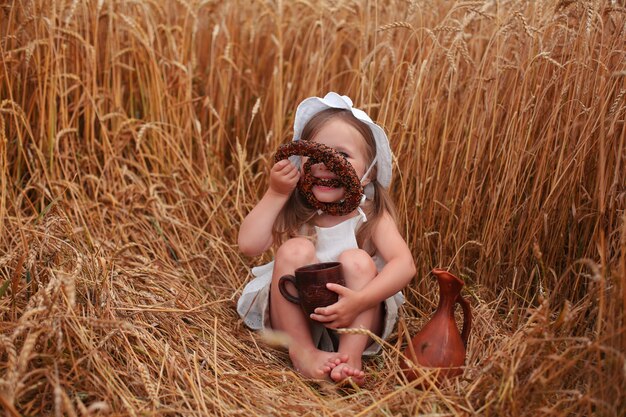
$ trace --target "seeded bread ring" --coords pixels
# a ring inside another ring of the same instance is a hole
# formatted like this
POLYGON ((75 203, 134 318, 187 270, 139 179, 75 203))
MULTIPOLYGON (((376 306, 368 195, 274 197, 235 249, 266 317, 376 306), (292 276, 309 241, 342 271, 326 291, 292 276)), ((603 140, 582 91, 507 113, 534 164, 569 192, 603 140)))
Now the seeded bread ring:
POLYGON ((302 168, 302 174, 298 183, 298 189, 310 205, 331 215, 338 216, 349 214, 359 206, 363 190, 359 179, 352 165, 340 154, 332 148, 317 142, 299 140, 280 146, 274 158, 276 162, 294 155, 307 156, 309 158, 302 168), (334 187, 343 187, 345 191, 344 199, 338 202, 329 203, 321 202, 315 198, 311 188, 315 185, 334 187), (323 162, 327 169, 338 176, 333 179, 322 179, 314 177, 311 173, 311 165, 323 162))

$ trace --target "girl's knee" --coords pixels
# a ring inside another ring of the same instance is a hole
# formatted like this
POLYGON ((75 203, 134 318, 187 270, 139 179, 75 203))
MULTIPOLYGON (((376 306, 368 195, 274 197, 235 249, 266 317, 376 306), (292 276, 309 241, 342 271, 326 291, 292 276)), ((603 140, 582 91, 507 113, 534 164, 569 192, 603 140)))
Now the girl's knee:
POLYGON ((310 240, 298 237, 290 239, 283 243, 278 249, 276 253, 276 261, 281 262, 289 262, 297 265, 311 263, 315 258, 315 246, 310 240))
POLYGON ((377 273, 376 265, 374 264, 373 260, 369 254, 363 250, 359 249, 351 249, 343 252, 339 257, 339 262, 342 263, 344 272, 348 279, 353 277, 360 280, 371 280, 377 273))

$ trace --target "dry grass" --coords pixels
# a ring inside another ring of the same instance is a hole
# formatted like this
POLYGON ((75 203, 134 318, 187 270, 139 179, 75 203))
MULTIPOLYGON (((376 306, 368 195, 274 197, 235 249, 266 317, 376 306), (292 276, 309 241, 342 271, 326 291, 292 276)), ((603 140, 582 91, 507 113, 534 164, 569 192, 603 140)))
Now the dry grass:
POLYGON ((626 11, 620 2, 602 1, 388 1, 306 1, 7 0, 0 3, 0 404, 9 416, 62 415, 450 415, 513 416, 624 415, 626 383, 626 80, 626 11), (287 356, 244 327, 233 308, 252 266, 270 258, 243 259, 235 244, 238 225, 266 187, 268 161, 278 144, 289 139, 295 106, 303 98, 330 90, 347 93, 389 131, 396 160, 393 194, 402 215, 402 228, 419 267, 401 322, 382 355, 366 362, 369 379, 363 390, 343 390, 302 380, 290 370, 287 356), (447 266, 464 278, 476 317, 464 376, 446 386, 419 391, 403 379, 396 365, 408 333, 414 334, 430 316, 438 297, 429 269, 447 266))

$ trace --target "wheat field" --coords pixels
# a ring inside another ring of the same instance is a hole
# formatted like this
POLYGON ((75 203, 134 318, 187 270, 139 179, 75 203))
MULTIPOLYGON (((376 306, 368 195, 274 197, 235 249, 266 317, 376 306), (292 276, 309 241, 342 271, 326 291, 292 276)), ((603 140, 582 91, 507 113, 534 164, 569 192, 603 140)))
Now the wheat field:
POLYGON ((622 1, 594 0, 527 1, 363 0, 170 0, 5 0, 0 3, 0 403, 6 416, 287 416, 623 416, 626 409, 626 12, 622 1), (277 146, 291 139, 295 108, 302 99, 332 91, 348 95, 388 131, 395 160, 391 193, 399 212, 401 232, 413 252, 418 272, 405 294, 407 298, 397 329, 378 356, 364 361, 367 382, 361 389, 305 380, 293 371, 279 339, 250 332, 237 316, 235 305, 252 267, 272 258, 272 252, 253 259, 240 255, 236 245, 238 225, 267 188, 267 173, 277 146), (404 378, 397 365, 409 337, 426 323, 438 302, 438 291, 430 269, 445 267, 465 280, 464 294, 472 304, 474 319, 463 376, 438 387, 424 370, 422 390, 404 378))

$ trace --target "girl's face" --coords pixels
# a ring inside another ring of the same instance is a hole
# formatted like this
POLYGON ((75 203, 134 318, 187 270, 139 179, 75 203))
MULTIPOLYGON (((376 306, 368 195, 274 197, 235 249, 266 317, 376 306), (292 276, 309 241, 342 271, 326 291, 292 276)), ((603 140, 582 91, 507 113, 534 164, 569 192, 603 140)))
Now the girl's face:
MULTIPOLYGON (((366 156, 366 143, 365 139, 357 129, 347 122, 338 118, 332 118, 322 126, 316 134, 310 139, 314 142, 321 143, 334 149, 345 157, 351 164, 355 170, 359 178, 362 178, 369 165, 366 156)), ((314 196, 321 202, 336 202, 340 200, 344 197, 345 191, 343 187, 337 188, 315 185, 312 189, 314 196)), ((336 178, 338 176, 327 169, 323 163, 319 163, 311 166, 311 173, 314 177, 326 179, 336 178)), ((370 181, 366 180, 364 186, 370 181)))

